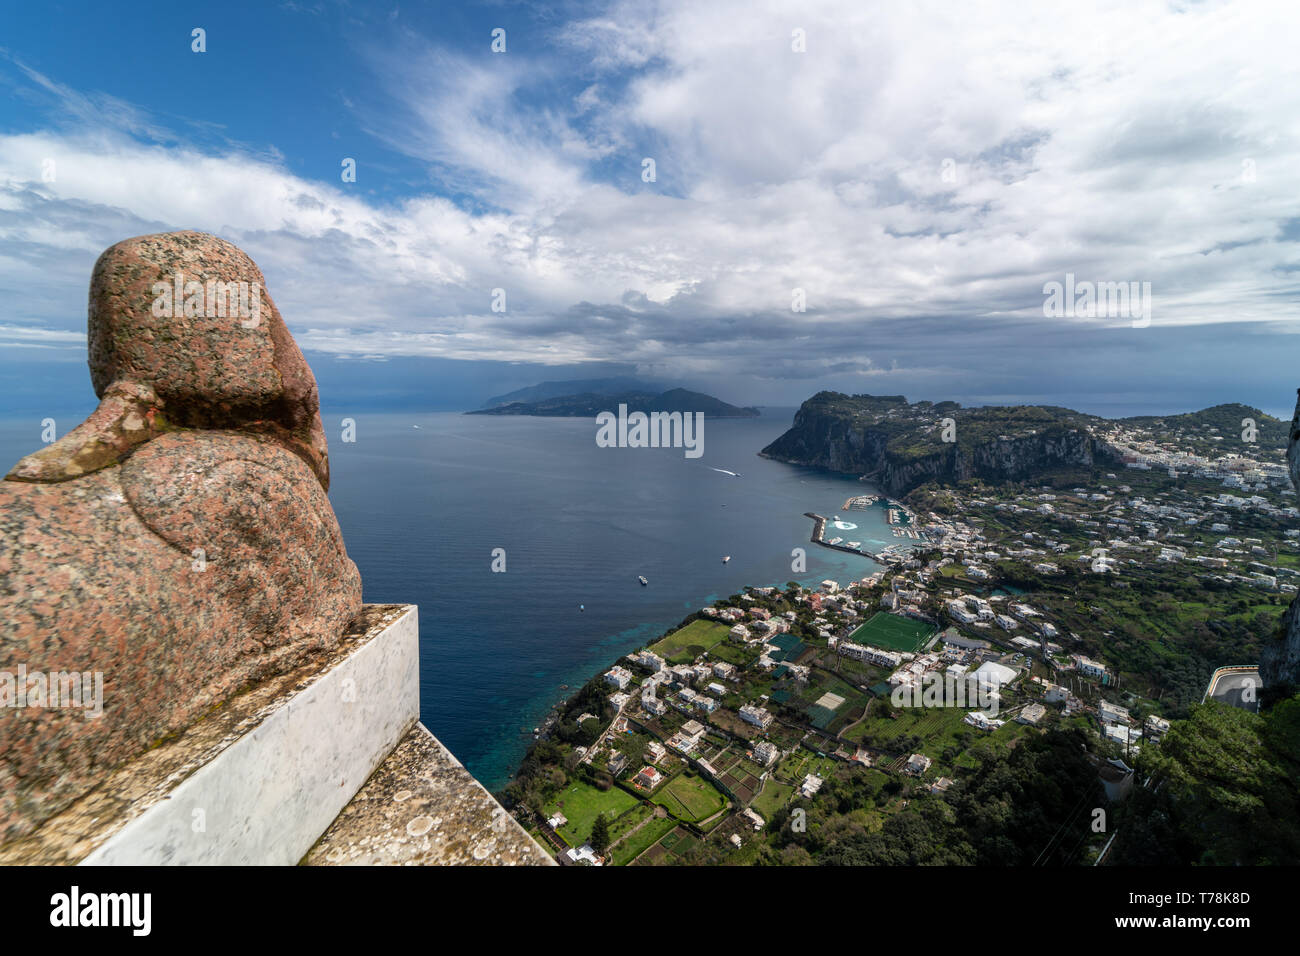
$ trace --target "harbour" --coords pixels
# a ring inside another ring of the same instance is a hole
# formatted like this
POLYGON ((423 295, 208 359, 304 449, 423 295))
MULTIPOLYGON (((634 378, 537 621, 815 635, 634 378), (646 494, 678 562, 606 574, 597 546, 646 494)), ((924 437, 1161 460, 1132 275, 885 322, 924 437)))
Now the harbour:
MULTIPOLYGON (((894 564, 905 560, 908 549, 903 544, 893 545, 876 552, 859 546, 860 542, 843 543, 843 539, 839 537, 825 539, 825 530, 828 519, 824 516, 813 512, 804 512, 805 517, 811 518, 814 523, 810 541, 828 549, 864 556, 880 564, 894 564)), ((894 534, 898 537, 903 529, 897 529, 894 534)), ((912 536, 919 538, 919 533, 911 532, 912 536)))

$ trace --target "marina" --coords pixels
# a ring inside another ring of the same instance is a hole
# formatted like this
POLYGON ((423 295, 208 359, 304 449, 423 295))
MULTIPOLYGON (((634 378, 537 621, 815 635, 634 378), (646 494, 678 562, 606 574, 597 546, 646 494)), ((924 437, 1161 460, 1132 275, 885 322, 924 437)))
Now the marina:
MULTIPOLYGON (((882 564, 889 564, 904 561, 909 550, 901 543, 887 547, 878 552, 873 552, 860 546, 860 542, 843 543, 843 538, 837 537, 828 540, 824 538, 825 530, 828 519, 824 516, 813 512, 804 512, 805 516, 811 518, 814 523, 810 541, 821 546, 843 552, 861 555, 882 564)), ((906 536, 920 538, 920 534, 910 529, 898 528, 894 530, 895 536, 901 537, 906 536)))

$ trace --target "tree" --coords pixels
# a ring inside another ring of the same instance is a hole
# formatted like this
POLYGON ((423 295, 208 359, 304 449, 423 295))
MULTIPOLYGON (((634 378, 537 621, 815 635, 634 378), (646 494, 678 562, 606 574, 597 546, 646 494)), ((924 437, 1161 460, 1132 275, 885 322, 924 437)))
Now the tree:
POLYGON ((589 840, 590 845, 597 855, 603 855, 608 848, 610 841, 609 826, 607 817, 603 814, 598 815, 593 824, 589 840))
POLYGON ((1131 808, 1126 806, 1113 862, 1122 864, 1155 862, 1295 865, 1300 859, 1300 786, 1300 699, 1291 699, 1259 714, 1213 702, 1192 706, 1188 719, 1176 721, 1158 748, 1144 748, 1138 765, 1140 774, 1149 775, 1160 785, 1138 795, 1131 808))

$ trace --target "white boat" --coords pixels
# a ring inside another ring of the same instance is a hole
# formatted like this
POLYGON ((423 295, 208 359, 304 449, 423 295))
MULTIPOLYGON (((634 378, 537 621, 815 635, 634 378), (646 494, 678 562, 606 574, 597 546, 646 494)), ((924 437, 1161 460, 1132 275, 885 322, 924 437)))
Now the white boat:
POLYGON ((731 557, 729 554, 728 556, 724 556, 723 560, 722 558, 722 563, 727 563, 730 561, 731 557))
POLYGON ((642 586, 648 585, 648 580, 642 575, 638 575, 638 580, 642 586))

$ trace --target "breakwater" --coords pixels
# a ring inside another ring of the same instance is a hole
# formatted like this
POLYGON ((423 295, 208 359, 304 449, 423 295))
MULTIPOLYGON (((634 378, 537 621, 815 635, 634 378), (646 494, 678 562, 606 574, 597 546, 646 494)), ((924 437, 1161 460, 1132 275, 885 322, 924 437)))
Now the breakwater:
POLYGON ((804 512, 805 516, 813 520, 813 530, 810 538, 811 542, 826 548, 843 552, 867 557, 880 564, 890 564, 904 561, 904 556, 896 552, 895 547, 887 548, 879 552, 873 552, 865 548, 856 548, 841 544, 832 544, 824 539, 824 535, 827 517, 811 512, 804 512))

